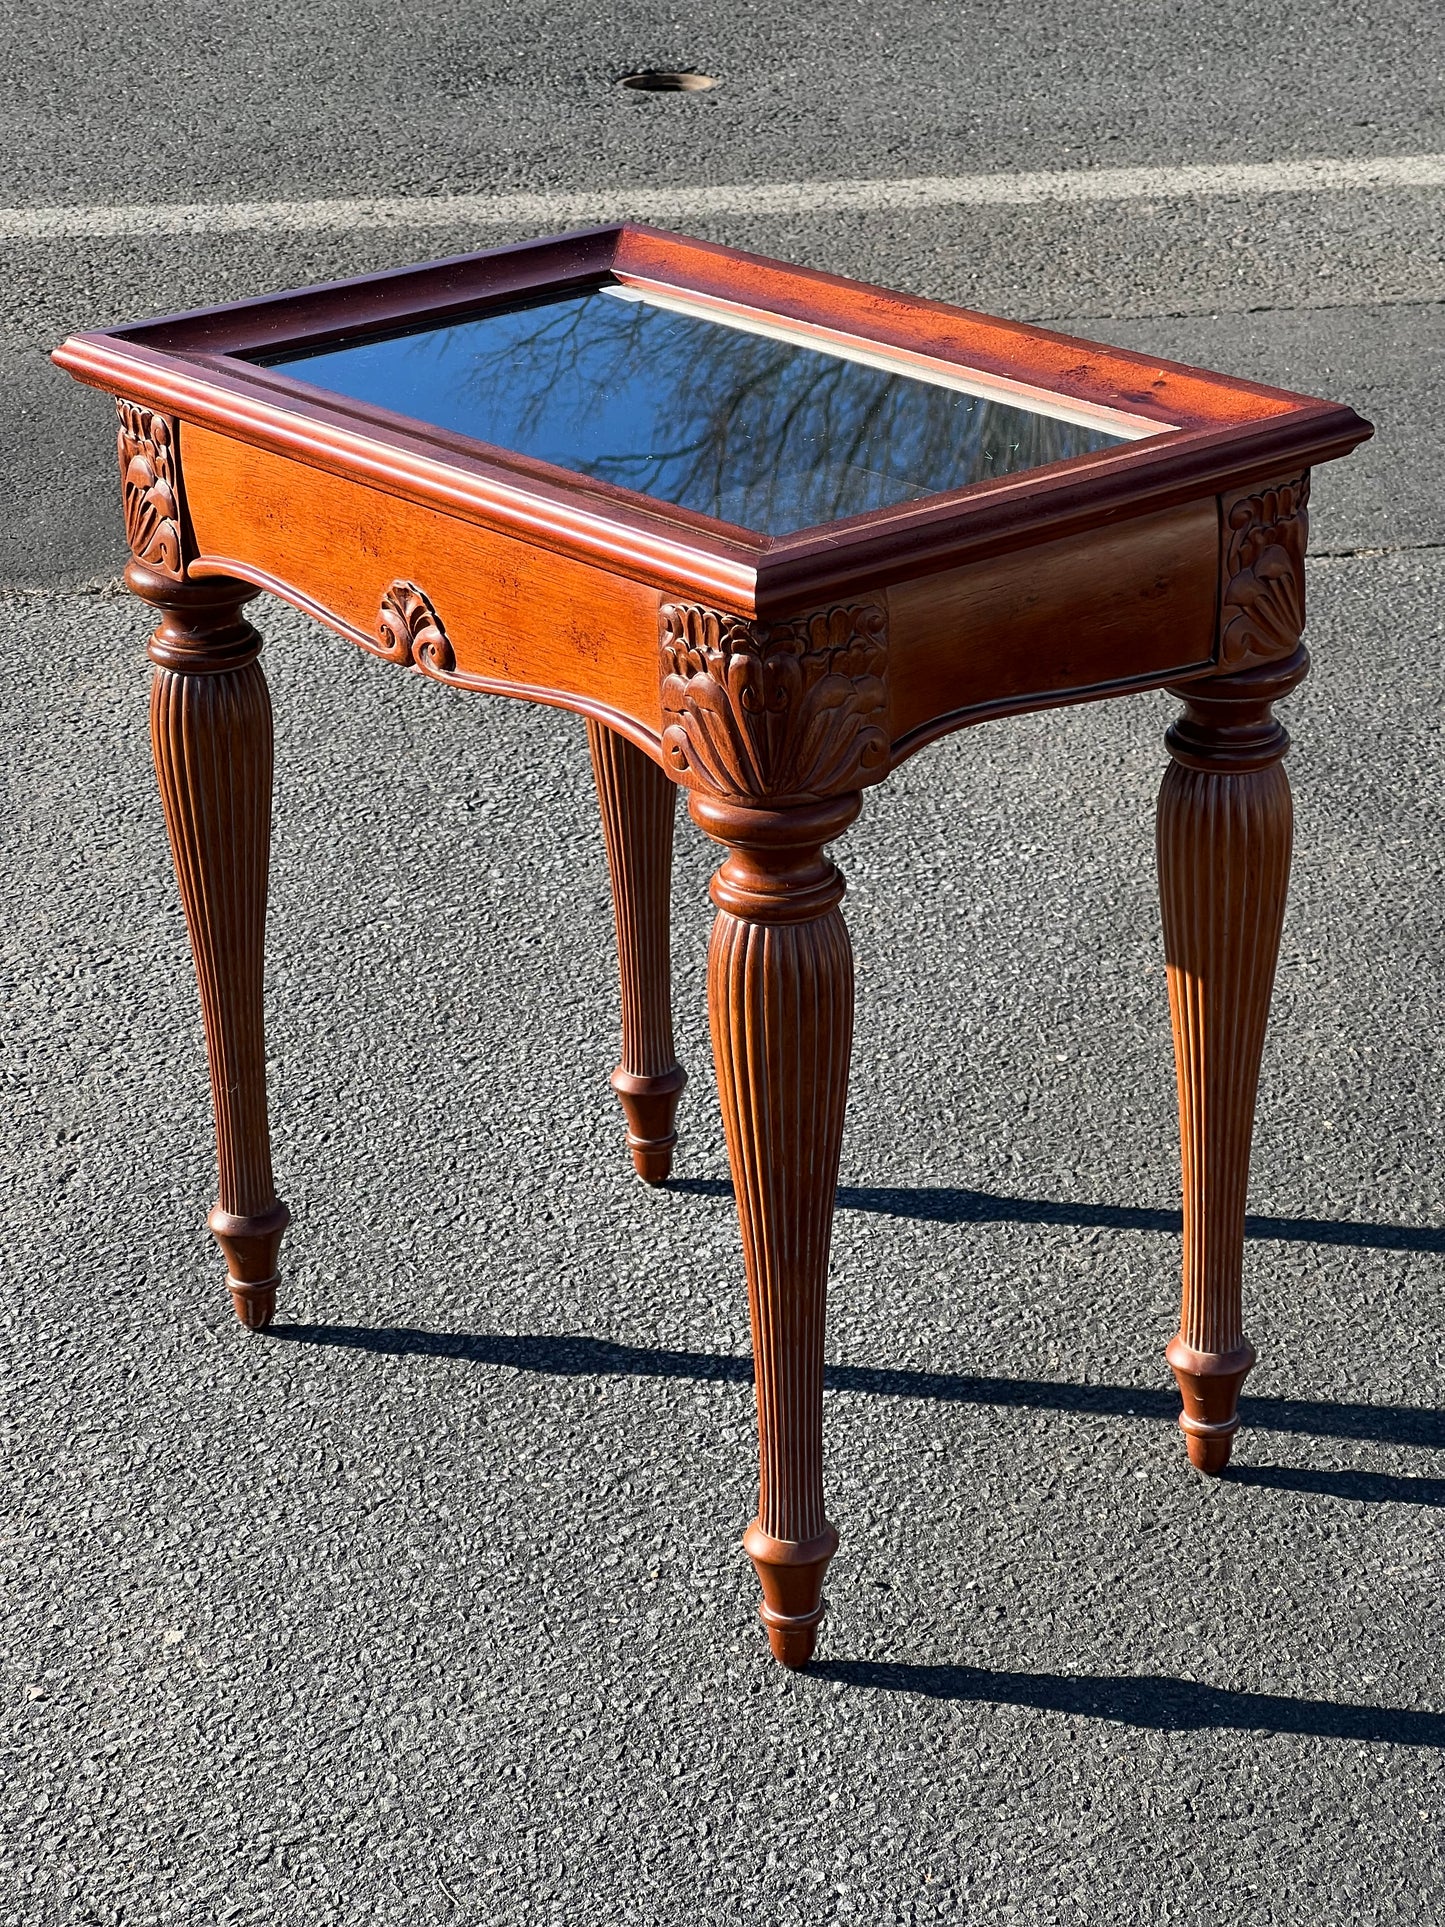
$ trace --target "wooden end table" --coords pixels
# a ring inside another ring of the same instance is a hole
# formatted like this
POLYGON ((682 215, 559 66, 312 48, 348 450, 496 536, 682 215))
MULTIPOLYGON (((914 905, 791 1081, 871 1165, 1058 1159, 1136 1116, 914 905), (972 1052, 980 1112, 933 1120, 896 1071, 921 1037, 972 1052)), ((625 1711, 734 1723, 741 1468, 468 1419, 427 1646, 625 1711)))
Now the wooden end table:
POLYGON ((451 685, 566 707, 586 717, 612 880, 622 986, 622 1062, 613 1077, 637 1171, 653 1183, 669 1174, 683 1073, 674 1055, 669 987, 669 894, 675 787, 723 851, 707 974, 713 1045, 749 1285, 760 1436, 759 1510, 746 1535, 773 1653, 791 1667, 812 1655, 836 1533, 824 1510, 822 1435, 825 1289, 852 1033, 853 975, 840 872, 824 851, 858 815, 863 792, 932 740, 986 718, 1168 686, 1182 698, 1158 805, 1158 854, 1183 1147, 1184 1250, 1182 1324, 1169 1346, 1190 1461, 1210 1473, 1226 1464, 1252 1354, 1240 1315, 1245 1196, 1257 1081, 1292 847, 1285 732, 1271 708, 1302 679, 1308 472, 1372 432, 1351 410, 626 224, 69 339, 54 355, 63 369, 116 396, 129 587, 157 609, 152 714, 156 767, 200 985, 217 1127, 219 1199, 210 1215, 240 1322, 258 1330, 272 1319, 286 1209, 274 1191, 265 1095, 262 970, 273 727, 248 600, 269 589, 385 661, 451 685))

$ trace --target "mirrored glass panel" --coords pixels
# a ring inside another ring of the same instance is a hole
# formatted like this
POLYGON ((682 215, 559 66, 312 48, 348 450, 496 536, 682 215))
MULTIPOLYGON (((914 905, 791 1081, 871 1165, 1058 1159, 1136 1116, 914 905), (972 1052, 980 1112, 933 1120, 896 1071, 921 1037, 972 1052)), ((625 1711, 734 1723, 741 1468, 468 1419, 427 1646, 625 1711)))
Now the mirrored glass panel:
POLYGON ((963 372, 924 370, 863 342, 815 345, 765 318, 688 307, 686 299, 611 285, 393 336, 263 359, 309 384, 773 537, 1099 450, 1159 429, 1048 400, 975 392, 963 372))

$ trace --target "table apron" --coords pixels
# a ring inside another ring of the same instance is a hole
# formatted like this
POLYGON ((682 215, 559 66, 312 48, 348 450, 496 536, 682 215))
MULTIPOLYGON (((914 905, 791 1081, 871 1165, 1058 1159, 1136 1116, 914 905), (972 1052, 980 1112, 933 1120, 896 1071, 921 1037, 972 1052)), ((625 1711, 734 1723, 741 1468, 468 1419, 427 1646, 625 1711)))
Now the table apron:
POLYGON ((955 726, 996 715, 1161 685, 1208 670, 1215 658, 1218 628, 1221 538, 1218 499, 1211 495, 1193 502, 891 586, 887 594, 892 732, 896 759, 955 726))
POLYGON ((534 548, 525 541, 186 422, 181 427, 186 505, 196 554, 191 573, 230 573, 260 583, 373 651, 398 661, 396 612, 414 590, 445 639, 443 651, 417 649, 412 665, 442 681, 556 702, 623 727, 654 754, 660 727, 657 590, 584 562, 534 548))
MULTIPOLYGON (((661 730, 658 590, 586 562, 540 550, 517 538, 187 422, 181 430, 193 573, 230 573, 264 585, 374 652, 451 683, 562 704, 613 724, 655 755, 661 730)), ((1218 499, 1210 497, 893 585, 876 598, 886 607, 889 730, 895 763, 930 739, 989 716, 1157 686, 1208 671, 1217 653, 1221 537, 1218 499)))

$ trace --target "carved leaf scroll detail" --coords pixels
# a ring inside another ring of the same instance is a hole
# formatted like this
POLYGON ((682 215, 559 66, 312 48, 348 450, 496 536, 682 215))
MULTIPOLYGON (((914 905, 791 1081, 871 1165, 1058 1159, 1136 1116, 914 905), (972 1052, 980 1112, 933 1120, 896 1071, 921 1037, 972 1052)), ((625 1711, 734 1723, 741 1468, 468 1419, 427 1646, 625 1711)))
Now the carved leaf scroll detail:
POLYGON ((697 605, 669 604, 661 609, 663 752, 666 767, 686 786, 725 795, 750 798, 826 796, 854 790, 887 775, 890 745, 887 726, 886 619, 883 608, 872 604, 841 606, 771 626, 697 605))
POLYGON ((127 541, 136 560, 164 575, 179 579, 184 575, 176 423, 135 403, 117 399, 117 447, 127 541))
POLYGON ((386 589, 381 600, 377 630, 378 642, 365 644, 370 652, 391 663, 411 667, 439 681, 453 680, 456 668, 454 651, 433 603, 415 583, 397 579, 386 589))
POLYGON ((1309 471, 1299 477, 1227 503, 1221 627, 1221 664, 1232 669, 1287 656, 1297 648, 1305 619, 1304 564, 1308 538, 1309 471))

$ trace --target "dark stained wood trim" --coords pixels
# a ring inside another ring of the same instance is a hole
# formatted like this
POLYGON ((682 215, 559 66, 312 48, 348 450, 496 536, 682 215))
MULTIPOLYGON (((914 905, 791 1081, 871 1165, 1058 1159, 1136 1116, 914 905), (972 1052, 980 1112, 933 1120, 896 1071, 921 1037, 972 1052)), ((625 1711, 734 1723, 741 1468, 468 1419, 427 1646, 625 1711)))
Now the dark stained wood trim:
POLYGON ((1364 438, 1352 411, 1323 404, 1290 416, 1124 445, 889 511, 886 527, 877 516, 859 517, 772 544, 759 562, 754 600, 758 614, 775 618, 801 604, 837 598, 1109 524, 1131 515, 1148 514, 1237 485, 1344 456, 1364 438))
POLYGON ((1284 413, 1312 398, 1054 331, 635 224, 621 228, 612 271, 620 279, 652 280, 758 309, 808 325, 818 325, 1004 379, 1023 380, 1064 397, 1144 415, 1187 429, 1220 420, 1264 419, 1284 413))
POLYGON ((647 281, 741 305, 1006 379, 1027 381, 1061 396, 1145 415, 1185 429, 1226 420, 1265 419, 1289 412, 1309 397, 1017 322, 635 224, 620 224, 496 248, 103 331, 110 338, 174 355, 246 355, 270 348, 318 346, 342 336, 390 331, 412 319, 439 320, 535 293, 593 284, 612 277, 647 281))
POLYGON ((252 353, 282 346, 319 346, 342 335, 391 330, 421 314, 441 320, 519 295, 589 283, 607 277, 622 229, 605 227, 509 245, 196 310, 103 331, 110 336, 172 355, 252 353))
POLYGON ((365 429, 311 396, 283 403, 228 375, 145 350, 120 350, 105 336, 71 338, 52 358, 80 380, 338 474, 365 476, 372 484, 404 498, 435 506, 663 587, 684 590, 739 612, 774 615, 850 593, 860 581, 882 584, 1165 506, 1293 466, 1299 469, 1349 452, 1368 432, 1352 411, 1320 402, 1275 420, 1136 443, 814 531, 773 544, 739 531, 736 541, 649 507, 645 498, 604 505, 598 491, 527 478, 459 452, 444 459, 422 434, 379 426, 365 429))
POLYGON ((81 381, 337 473, 364 474, 372 484, 726 609, 774 617, 854 591, 1091 526, 1344 454, 1371 431, 1351 409, 1226 378, 638 227, 601 229, 70 339, 53 359, 81 381), (641 276, 1040 387, 1059 396, 1179 423, 1176 432, 774 540, 335 397, 272 369, 236 359, 237 353, 396 325, 423 314, 452 315, 522 292, 595 283, 611 274, 641 276))
POLYGON ((120 396, 140 397, 182 419, 210 427, 234 440, 280 453, 340 476, 359 477, 389 493, 518 535, 540 546, 595 562, 661 587, 684 583, 743 611, 750 609, 756 580, 756 555, 739 554, 734 545, 698 536, 688 540, 661 517, 583 505, 543 486, 491 474, 480 461, 441 460, 415 438, 359 432, 334 418, 335 411, 289 409, 247 393, 219 376, 202 376, 183 361, 148 354, 145 360, 120 355, 107 344, 93 346, 75 339, 53 358, 78 378, 120 396))

